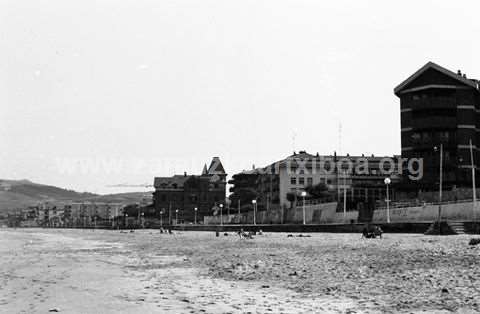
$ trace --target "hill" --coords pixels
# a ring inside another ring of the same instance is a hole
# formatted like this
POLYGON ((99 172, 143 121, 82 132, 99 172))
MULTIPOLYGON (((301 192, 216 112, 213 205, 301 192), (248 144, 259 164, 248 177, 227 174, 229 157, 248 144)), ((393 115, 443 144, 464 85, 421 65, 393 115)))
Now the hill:
POLYGON ((53 186, 35 183, 28 180, 6 180, 0 179, 0 213, 3 213, 36 205, 43 202, 56 203, 87 201, 114 203, 124 203, 126 204, 140 202, 150 193, 144 193, 138 192, 100 195, 92 193, 82 193, 53 186))

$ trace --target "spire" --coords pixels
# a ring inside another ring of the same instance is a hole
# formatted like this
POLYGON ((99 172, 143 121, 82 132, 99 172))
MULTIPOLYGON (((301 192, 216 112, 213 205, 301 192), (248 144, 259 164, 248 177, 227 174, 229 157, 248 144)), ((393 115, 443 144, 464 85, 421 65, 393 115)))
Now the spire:
POLYGON ((220 157, 213 157, 212 161, 208 169, 208 174, 214 175, 212 174, 222 175, 226 175, 226 173, 222 164, 219 158, 220 157))
POLYGON ((202 175, 207 175, 208 173, 207 166, 205 163, 202 171, 202 175))

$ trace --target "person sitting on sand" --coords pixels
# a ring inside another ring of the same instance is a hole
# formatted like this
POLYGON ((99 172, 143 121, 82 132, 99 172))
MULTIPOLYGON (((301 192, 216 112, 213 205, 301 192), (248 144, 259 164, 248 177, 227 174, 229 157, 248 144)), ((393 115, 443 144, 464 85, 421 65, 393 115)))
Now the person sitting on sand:
POLYGON ((381 226, 375 226, 374 228, 374 232, 373 230, 374 237, 378 236, 378 237, 382 238, 382 236, 383 230, 379 227, 381 226))
POLYGON ((363 230, 362 231, 362 238, 368 238, 368 230, 367 226, 364 226, 363 230))
POLYGON ((375 228, 371 229, 373 228, 367 223, 363 229, 362 232, 362 238, 375 238, 375 228))

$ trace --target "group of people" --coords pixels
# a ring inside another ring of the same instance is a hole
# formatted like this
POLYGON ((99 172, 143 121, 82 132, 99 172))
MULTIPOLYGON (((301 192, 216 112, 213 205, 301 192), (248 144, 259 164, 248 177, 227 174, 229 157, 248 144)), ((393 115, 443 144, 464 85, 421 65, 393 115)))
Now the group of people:
MULTIPOLYGON (((253 239, 253 236, 259 234, 257 235, 262 235, 263 233, 264 232, 260 229, 257 233, 257 231, 251 231, 245 232, 243 228, 236 232, 240 238, 241 239, 253 239)), ((220 235, 220 230, 217 229, 216 232, 216 237, 219 237, 220 235)), ((226 232, 225 231, 224 236, 228 236, 229 234, 226 232)))
POLYGON ((160 228, 160 233, 164 233, 173 234, 172 230, 171 228, 165 229, 163 228, 164 227, 160 228))
MULTIPOLYGON (((242 227, 239 232, 238 230, 238 234, 241 240, 242 239, 253 239, 253 235, 254 235, 257 233, 254 231, 245 232, 242 227)), ((261 234, 261 230, 260 229, 259 234, 261 234)))
POLYGON ((372 226, 368 224, 367 224, 362 231, 362 238, 374 238, 378 237, 382 238, 383 230, 378 226, 372 226))

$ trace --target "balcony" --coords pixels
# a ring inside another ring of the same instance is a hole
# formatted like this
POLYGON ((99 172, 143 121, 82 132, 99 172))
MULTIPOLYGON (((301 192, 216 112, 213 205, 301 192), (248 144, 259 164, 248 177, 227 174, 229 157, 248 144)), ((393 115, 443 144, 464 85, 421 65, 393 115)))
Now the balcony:
POLYGON ((456 108, 456 99, 452 98, 444 97, 431 97, 429 98, 419 99, 411 101, 410 105, 413 110, 432 109, 437 108, 435 109, 448 108, 456 108))
POLYGON ((457 129, 457 121, 456 117, 434 116, 430 117, 420 118, 416 118, 411 120, 408 126, 417 129, 457 129))

